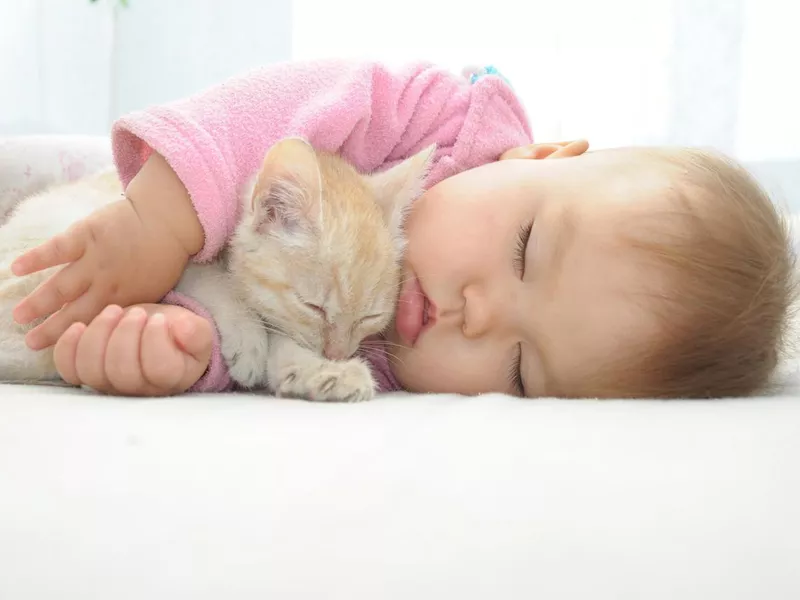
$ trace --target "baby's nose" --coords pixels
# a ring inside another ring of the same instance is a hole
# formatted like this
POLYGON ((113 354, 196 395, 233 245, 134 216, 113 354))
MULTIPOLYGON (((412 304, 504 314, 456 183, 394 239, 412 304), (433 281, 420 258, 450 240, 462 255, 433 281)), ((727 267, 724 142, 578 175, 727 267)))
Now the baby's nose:
POLYGON ((482 337, 498 325, 501 309, 497 302, 488 297, 484 291, 475 286, 468 286, 463 292, 465 299, 463 331, 464 335, 470 339, 482 337))

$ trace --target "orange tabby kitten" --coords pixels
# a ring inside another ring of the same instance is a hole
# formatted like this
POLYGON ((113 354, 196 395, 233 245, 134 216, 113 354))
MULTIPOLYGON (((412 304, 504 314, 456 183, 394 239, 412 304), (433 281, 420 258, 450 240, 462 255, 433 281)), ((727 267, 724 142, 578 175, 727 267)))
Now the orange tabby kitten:
MULTIPOLYGON (((268 388, 281 395, 320 400, 361 401, 374 396, 374 382, 367 365, 360 358, 351 358, 364 338, 380 332, 390 323, 397 299, 403 246, 402 225, 406 209, 420 193, 433 147, 380 174, 362 175, 336 155, 318 152, 300 138, 288 138, 272 146, 259 170, 242 189, 242 217, 232 240, 219 259, 208 265, 189 265, 175 289, 200 301, 214 317, 221 337, 221 350, 235 382, 245 388, 268 388)), ((53 379, 52 358, 27 351, 23 338, 26 329, 10 321, 11 307, 45 277, 34 274, 24 286, 18 278, 8 279, 7 264, 26 249, 40 243, 89 212, 74 210, 55 228, 51 226, 35 232, 34 221, 49 221, 50 207, 74 202, 93 206, 116 199, 121 189, 108 192, 108 176, 54 189, 26 201, 0 230, 7 240, 17 232, 26 232, 14 243, 1 245, 0 273, 0 379, 53 379)))

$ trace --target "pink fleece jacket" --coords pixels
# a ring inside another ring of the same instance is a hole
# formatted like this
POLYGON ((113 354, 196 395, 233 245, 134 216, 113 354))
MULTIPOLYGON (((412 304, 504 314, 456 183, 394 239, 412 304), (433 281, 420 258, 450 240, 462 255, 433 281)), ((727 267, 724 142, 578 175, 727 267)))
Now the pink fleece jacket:
MULTIPOLYGON (((504 150, 531 142, 530 128, 523 108, 506 80, 496 75, 468 79, 428 64, 414 64, 395 72, 376 62, 324 61, 282 63, 249 72, 186 99, 136 112, 119 119, 112 128, 113 155, 123 184, 127 185, 154 150, 164 156, 187 188, 205 234, 205 244, 193 260, 203 263, 214 258, 230 238, 239 218, 238 186, 258 168, 268 147, 286 136, 302 136, 318 149, 339 153, 363 173, 390 167, 435 142, 438 146, 427 184, 427 188, 452 175, 496 160, 504 150)), ((193 391, 221 391, 232 387, 216 338, 211 363, 204 377, 194 386, 193 391)), ((382 392, 399 388, 385 360, 370 360, 382 392)), ((195 301, 172 292, 163 301, 188 308, 210 319, 208 312, 195 301)))

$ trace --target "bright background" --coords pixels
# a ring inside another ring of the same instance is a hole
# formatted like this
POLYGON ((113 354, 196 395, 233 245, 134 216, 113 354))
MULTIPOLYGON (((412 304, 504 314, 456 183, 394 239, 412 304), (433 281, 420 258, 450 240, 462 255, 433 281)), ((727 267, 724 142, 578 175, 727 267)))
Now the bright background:
POLYGON ((645 143, 676 143, 714 146, 749 162, 770 166, 800 159, 800 68, 800 37, 796 33, 800 9, 783 0, 507 0, 477 4, 440 0, 225 0, 130 0, 126 8, 115 0, 1 0, 0 5, 0 133, 105 133, 114 117, 133 109, 186 95, 249 67, 282 60, 332 56, 370 57, 396 63, 421 57, 457 70, 468 64, 494 64, 509 78, 527 106, 537 140, 588 137, 595 147, 645 143))

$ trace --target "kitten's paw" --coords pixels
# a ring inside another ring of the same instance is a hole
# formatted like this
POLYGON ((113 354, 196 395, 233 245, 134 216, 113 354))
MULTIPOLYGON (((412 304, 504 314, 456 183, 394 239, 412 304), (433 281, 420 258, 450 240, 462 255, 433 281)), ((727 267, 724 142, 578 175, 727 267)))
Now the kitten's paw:
POLYGON ((358 359, 353 359, 346 361, 324 361, 316 368, 302 368, 298 366, 287 367, 280 375, 276 391, 278 396, 302 398, 313 401, 328 402, 360 402, 372 399, 375 394, 375 383, 368 366, 358 359))
POLYGON ((221 341, 221 351, 228 367, 231 378, 242 387, 249 389, 264 387, 267 382, 268 336, 260 327, 250 327, 231 335, 226 335, 221 341))
POLYGON ((310 382, 311 393, 310 400, 317 401, 361 402, 372 399, 375 394, 375 383, 368 366, 358 359, 352 359, 347 361, 337 362, 329 361, 311 377, 310 382))

